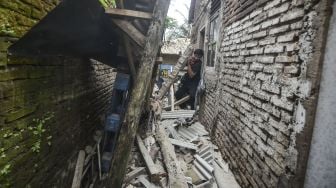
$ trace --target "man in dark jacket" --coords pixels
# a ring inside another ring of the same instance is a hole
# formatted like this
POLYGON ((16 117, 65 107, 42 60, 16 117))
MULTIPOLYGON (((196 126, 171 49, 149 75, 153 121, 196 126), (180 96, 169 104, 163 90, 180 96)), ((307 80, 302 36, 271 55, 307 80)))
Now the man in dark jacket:
POLYGON ((197 89, 201 76, 202 61, 201 60, 204 54, 202 49, 196 49, 193 54, 193 56, 189 58, 187 65, 187 73, 181 78, 181 82, 178 89, 175 94, 176 100, 179 100, 184 97, 188 95, 190 96, 190 99, 185 103, 180 105, 181 108, 186 108, 186 105, 190 105, 193 110, 195 109, 195 98, 197 89))

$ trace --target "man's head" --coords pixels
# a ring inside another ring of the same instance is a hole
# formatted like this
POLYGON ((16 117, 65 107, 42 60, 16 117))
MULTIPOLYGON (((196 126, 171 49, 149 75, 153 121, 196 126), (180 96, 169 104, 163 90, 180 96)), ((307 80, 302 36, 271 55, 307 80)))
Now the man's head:
POLYGON ((194 52, 194 56, 198 58, 202 58, 204 54, 203 50, 201 49, 195 49, 194 52))

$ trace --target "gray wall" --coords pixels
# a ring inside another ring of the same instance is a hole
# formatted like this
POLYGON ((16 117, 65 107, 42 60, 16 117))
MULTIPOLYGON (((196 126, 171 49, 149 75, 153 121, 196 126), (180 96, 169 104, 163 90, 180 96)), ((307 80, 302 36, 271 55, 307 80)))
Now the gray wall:
POLYGON ((308 164, 307 172, 305 182, 305 188, 332 188, 336 187, 336 117, 336 89, 335 85, 336 77, 336 26, 336 4, 334 1, 333 6, 334 13, 330 21, 330 25, 327 42, 325 58, 323 67, 321 83, 316 118, 308 164))

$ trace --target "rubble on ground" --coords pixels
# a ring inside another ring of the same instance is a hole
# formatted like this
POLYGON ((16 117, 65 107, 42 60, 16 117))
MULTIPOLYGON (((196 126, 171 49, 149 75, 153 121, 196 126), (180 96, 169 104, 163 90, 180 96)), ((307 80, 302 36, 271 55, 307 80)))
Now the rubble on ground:
POLYGON ((223 160, 217 146, 211 143, 208 131, 206 131, 203 125, 191 118, 193 113, 189 111, 177 111, 173 112, 163 112, 162 116, 163 120, 157 123, 156 129, 162 128, 165 135, 160 136, 151 132, 143 135, 137 135, 136 144, 132 149, 132 155, 128 165, 127 174, 125 178, 123 187, 129 188, 138 187, 164 187, 172 187, 173 183, 170 181, 177 181, 174 183, 181 183, 179 187, 210 188, 226 188, 224 187, 234 188, 239 187, 227 165, 223 160), (173 151, 166 151, 170 149, 164 143, 168 143, 173 146, 173 151), (168 165, 166 161, 170 161, 168 165))

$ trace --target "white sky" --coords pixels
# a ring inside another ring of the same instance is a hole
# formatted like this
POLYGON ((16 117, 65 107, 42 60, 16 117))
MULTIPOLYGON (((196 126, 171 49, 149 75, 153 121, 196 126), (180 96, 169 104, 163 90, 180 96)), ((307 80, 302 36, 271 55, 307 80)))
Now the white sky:
POLYGON ((188 20, 189 9, 190 5, 190 0, 171 0, 170 6, 168 12, 168 16, 174 18, 178 21, 179 24, 182 24, 185 16, 188 20), (184 18, 180 13, 178 12, 181 12, 184 16, 184 18), (186 7, 187 5, 188 7, 188 8, 186 7))

